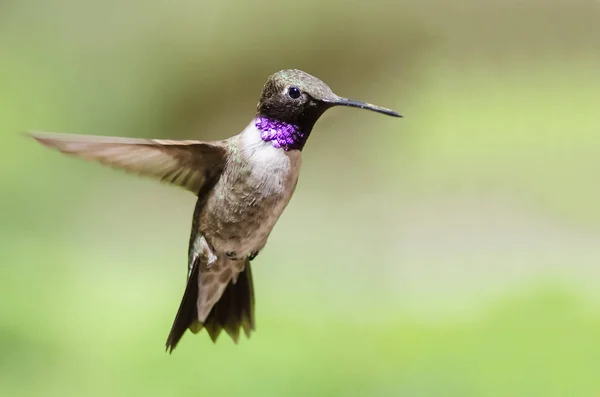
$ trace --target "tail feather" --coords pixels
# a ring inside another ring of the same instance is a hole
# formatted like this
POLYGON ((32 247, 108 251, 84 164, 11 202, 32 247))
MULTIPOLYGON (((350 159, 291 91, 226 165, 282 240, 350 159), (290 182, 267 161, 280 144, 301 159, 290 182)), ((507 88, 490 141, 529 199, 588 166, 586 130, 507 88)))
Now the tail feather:
POLYGON ((204 326, 207 330, 212 340, 215 342, 222 329, 226 331, 236 344, 239 338, 240 327, 244 328, 244 332, 248 338, 252 330, 254 330, 254 296, 251 270, 249 261, 247 261, 244 270, 240 273, 235 282, 231 281, 225 290, 221 298, 214 306, 204 323, 204 326))
POLYGON ((167 351, 172 352, 188 328, 195 333, 205 328, 214 343, 223 329, 226 331, 237 344, 239 337, 240 326, 248 337, 254 328, 254 295, 251 270, 249 261, 247 260, 243 271, 238 275, 237 280, 230 280, 219 300, 213 306, 203 323, 198 320, 198 297, 203 293, 200 281, 200 260, 194 263, 179 309, 166 343, 167 351))
POLYGON ((166 349, 171 353, 174 349, 188 327, 194 327, 196 333, 203 327, 198 327, 197 318, 197 300, 198 292, 199 265, 197 260, 193 266, 189 277, 187 283, 185 291, 166 343, 166 349))

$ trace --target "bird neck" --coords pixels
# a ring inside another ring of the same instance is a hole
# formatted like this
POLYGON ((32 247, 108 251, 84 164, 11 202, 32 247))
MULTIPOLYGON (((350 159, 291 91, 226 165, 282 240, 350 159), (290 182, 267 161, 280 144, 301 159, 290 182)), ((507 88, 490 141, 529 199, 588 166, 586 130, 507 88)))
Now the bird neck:
POLYGON ((258 115, 255 119, 255 126, 260 133, 260 136, 263 141, 271 143, 274 148, 281 148, 286 151, 293 150, 302 150, 310 134, 310 129, 302 128, 297 125, 261 115, 258 115))

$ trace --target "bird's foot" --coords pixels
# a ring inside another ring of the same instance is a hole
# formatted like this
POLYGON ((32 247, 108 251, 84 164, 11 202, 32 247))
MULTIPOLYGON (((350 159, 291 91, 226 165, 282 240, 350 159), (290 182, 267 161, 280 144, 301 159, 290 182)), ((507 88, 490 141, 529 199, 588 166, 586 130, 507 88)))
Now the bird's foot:
MULTIPOLYGON (((242 260, 243 258, 238 257, 237 253, 233 251, 229 251, 224 254, 226 255, 228 259, 233 260, 242 260)), ((250 261, 252 261, 259 253, 259 251, 254 251, 256 252, 253 252, 247 256, 250 261)))

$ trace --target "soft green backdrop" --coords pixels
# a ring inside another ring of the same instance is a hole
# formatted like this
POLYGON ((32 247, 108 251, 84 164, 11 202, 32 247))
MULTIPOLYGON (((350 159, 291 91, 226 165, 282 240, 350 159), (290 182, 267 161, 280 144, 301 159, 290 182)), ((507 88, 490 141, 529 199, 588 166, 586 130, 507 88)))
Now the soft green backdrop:
POLYGON ((351 1, 251 2, 7 0, 0 3, 0 274, 0 396, 499 396, 600 396, 600 124, 600 1, 351 1), (270 73, 289 67, 301 68, 325 80, 338 94, 396 109, 406 116, 402 121, 352 109, 333 109, 319 121, 304 152, 304 166, 297 192, 254 266, 257 301, 257 333, 235 345, 224 334, 214 346, 205 334, 187 335, 172 356, 162 348, 184 287, 188 235, 195 197, 188 193, 57 154, 20 135, 20 130, 35 129, 76 133, 168 138, 222 139, 240 131, 252 117, 262 85, 270 73))

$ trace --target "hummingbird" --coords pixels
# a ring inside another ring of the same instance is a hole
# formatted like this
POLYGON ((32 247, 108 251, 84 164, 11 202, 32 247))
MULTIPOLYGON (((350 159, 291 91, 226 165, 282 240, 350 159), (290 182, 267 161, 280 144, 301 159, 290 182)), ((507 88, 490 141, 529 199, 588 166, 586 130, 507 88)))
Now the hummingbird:
POLYGON ((329 107, 344 106, 365 109, 396 117, 403 117, 393 110, 338 96, 321 80, 301 70, 287 69, 271 75, 264 86, 257 107, 256 115, 240 133, 224 140, 214 141, 145 139, 38 132, 28 133, 39 142, 63 153, 155 179, 186 189, 197 196, 189 243, 186 287, 166 342, 166 350, 171 354, 188 328, 194 334, 205 328, 214 344, 223 329, 237 344, 241 328, 248 338, 255 327, 254 309, 255 301, 250 263, 265 246, 272 229, 291 199, 298 181, 302 151, 317 120, 329 107))

